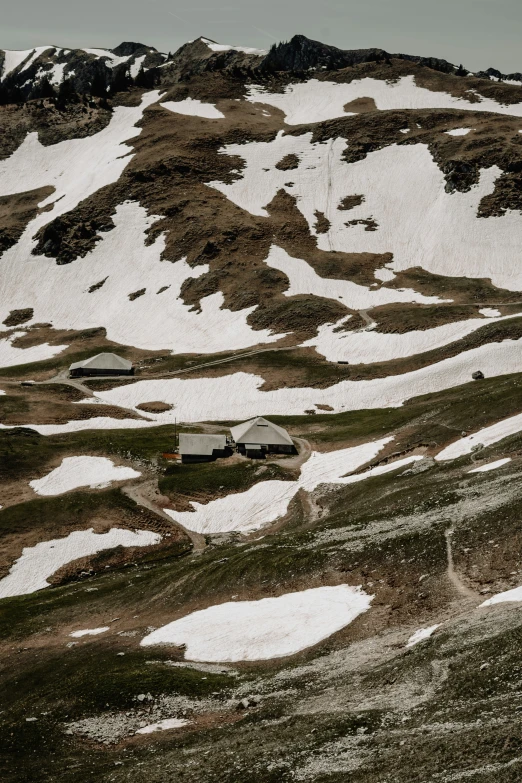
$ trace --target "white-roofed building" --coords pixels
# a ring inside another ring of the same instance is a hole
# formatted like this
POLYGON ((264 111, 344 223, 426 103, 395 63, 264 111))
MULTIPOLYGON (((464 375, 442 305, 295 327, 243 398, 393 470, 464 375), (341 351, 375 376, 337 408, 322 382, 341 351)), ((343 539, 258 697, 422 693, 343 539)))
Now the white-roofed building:
POLYGON ((291 437, 285 429, 262 417, 258 417, 231 428, 231 433, 239 451, 250 456, 257 456, 261 453, 271 452, 282 453, 295 453, 296 449, 291 437))
POLYGON ((92 376, 123 375, 134 375, 134 369, 131 362, 113 353, 102 353, 82 361, 76 362, 70 365, 69 372, 69 377, 92 376))
POLYGON ((179 452, 183 463, 209 462, 213 461, 219 457, 225 457, 232 455, 232 449, 227 446, 227 439, 225 434, 187 434, 181 433, 179 436, 179 452))

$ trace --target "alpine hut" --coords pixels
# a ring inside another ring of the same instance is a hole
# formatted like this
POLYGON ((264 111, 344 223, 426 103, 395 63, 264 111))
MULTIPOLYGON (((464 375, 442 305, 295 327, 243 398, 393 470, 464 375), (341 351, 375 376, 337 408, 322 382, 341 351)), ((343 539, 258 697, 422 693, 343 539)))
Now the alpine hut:
POLYGON ((227 439, 225 434, 182 434, 179 435, 179 453, 181 457, 182 463, 197 463, 214 461, 219 457, 226 457, 232 455, 232 450, 227 444, 227 439))
POLYGON ((296 453, 296 449, 290 436, 286 430, 262 417, 258 417, 231 428, 231 433, 238 451, 252 457, 258 457, 267 452, 286 453, 296 453))
POLYGON ((101 353, 93 357, 71 364, 69 370, 69 377, 97 376, 134 375, 134 369, 131 362, 113 353, 101 353))

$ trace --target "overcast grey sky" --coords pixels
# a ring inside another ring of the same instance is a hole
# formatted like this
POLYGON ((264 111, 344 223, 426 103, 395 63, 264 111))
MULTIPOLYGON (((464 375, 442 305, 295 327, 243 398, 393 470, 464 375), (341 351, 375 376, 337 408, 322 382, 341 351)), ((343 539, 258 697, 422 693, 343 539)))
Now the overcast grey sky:
POLYGON ((188 40, 204 35, 220 42, 267 48, 275 41, 286 40, 297 32, 343 48, 381 47, 390 51, 441 57, 474 70, 496 67, 505 72, 522 71, 522 53, 520 49, 522 30, 522 4, 520 0, 358 0, 225 0, 221 3, 214 0, 17 0, 3 0, 1 13, 0 48, 24 49, 43 44, 55 44, 67 47, 113 47, 124 40, 138 41, 152 45, 163 51, 174 50, 188 40))

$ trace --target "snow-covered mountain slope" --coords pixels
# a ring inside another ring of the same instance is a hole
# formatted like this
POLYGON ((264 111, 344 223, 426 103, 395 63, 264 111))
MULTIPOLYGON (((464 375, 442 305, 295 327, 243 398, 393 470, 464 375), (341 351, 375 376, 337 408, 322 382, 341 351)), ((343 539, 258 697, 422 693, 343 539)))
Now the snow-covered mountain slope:
POLYGON ((438 58, 337 48, 297 36, 266 51, 199 38, 170 54, 129 41, 113 49, 41 47, 19 52, 0 50, 0 628, 6 665, 1 668, 0 767, 5 782, 48 781, 263 783, 391 783, 519 780, 521 768, 517 702, 520 696, 522 441, 522 79, 490 70, 475 74, 438 58), (264 440, 205 463, 178 460, 179 434, 226 436, 242 420, 261 416, 287 430, 296 453, 258 453, 264 440), (68 370, 103 353, 118 354, 125 377, 70 377, 68 370))
MULTIPOLYGON (((356 314, 371 307, 377 333, 393 304, 437 307, 434 327, 453 322, 452 306, 468 307, 458 320, 476 317, 477 288, 481 305, 510 306, 499 315, 513 315, 512 294, 521 288, 518 254, 522 224, 518 198, 522 93, 518 87, 478 77, 446 64, 371 50, 363 54, 329 52, 331 69, 324 63, 328 48, 296 37, 291 45, 265 53, 196 39, 168 57, 140 44, 123 44, 113 50, 39 48, 29 52, 4 52, 1 84, 11 85, 3 100, 20 99, 26 84, 34 91, 42 73, 60 72, 61 84, 49 77, 43 97, 7 104, 1 114, 3 158, 0 163, 1 322, 19 326, 17 312, 32 311, 24 330, 45 323, 57 331, 102 328, 111 342, 144 350, 210 354, 267 344, 312 345, 327 324, 343 321, 343 328, 360 329, 356 314), (306 56, 306 76, 293 61, 306 56), (104 73, 101 91, 95 78, 104 73)), ((376 354, 381 362, 430 350, 417 333, 400 353, 376 354)), ((456 353, 465 349, 466 330, 455 333, 456 353)))

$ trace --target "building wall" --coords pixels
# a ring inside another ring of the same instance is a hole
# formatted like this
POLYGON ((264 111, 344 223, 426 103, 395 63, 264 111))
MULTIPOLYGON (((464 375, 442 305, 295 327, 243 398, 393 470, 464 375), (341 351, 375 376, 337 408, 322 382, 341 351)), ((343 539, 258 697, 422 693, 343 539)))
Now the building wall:
MULTIPOLYGON (((275 444, 268 444, 267 447, 263 446, 262 451, 266 453, 296 454, 297 452, 295 446, 275 444)), ((236 445, 239 453, 245 454, 246 452, 245 444, 240 443, 236 445)))
POLYGON ((227 447, 222 450, 214 449, 211 455, 181 454, 182 463, 184 464, 212 462, 219 458, 229 457, 233 453, 231 447, 227 447))
POLYGON ((74 378, 74 377, 91 376, 125 376, 134 375, 134 368, 127 370, 105 370, 82 368, 76 368, 69 371, 69 377, 74 378))

